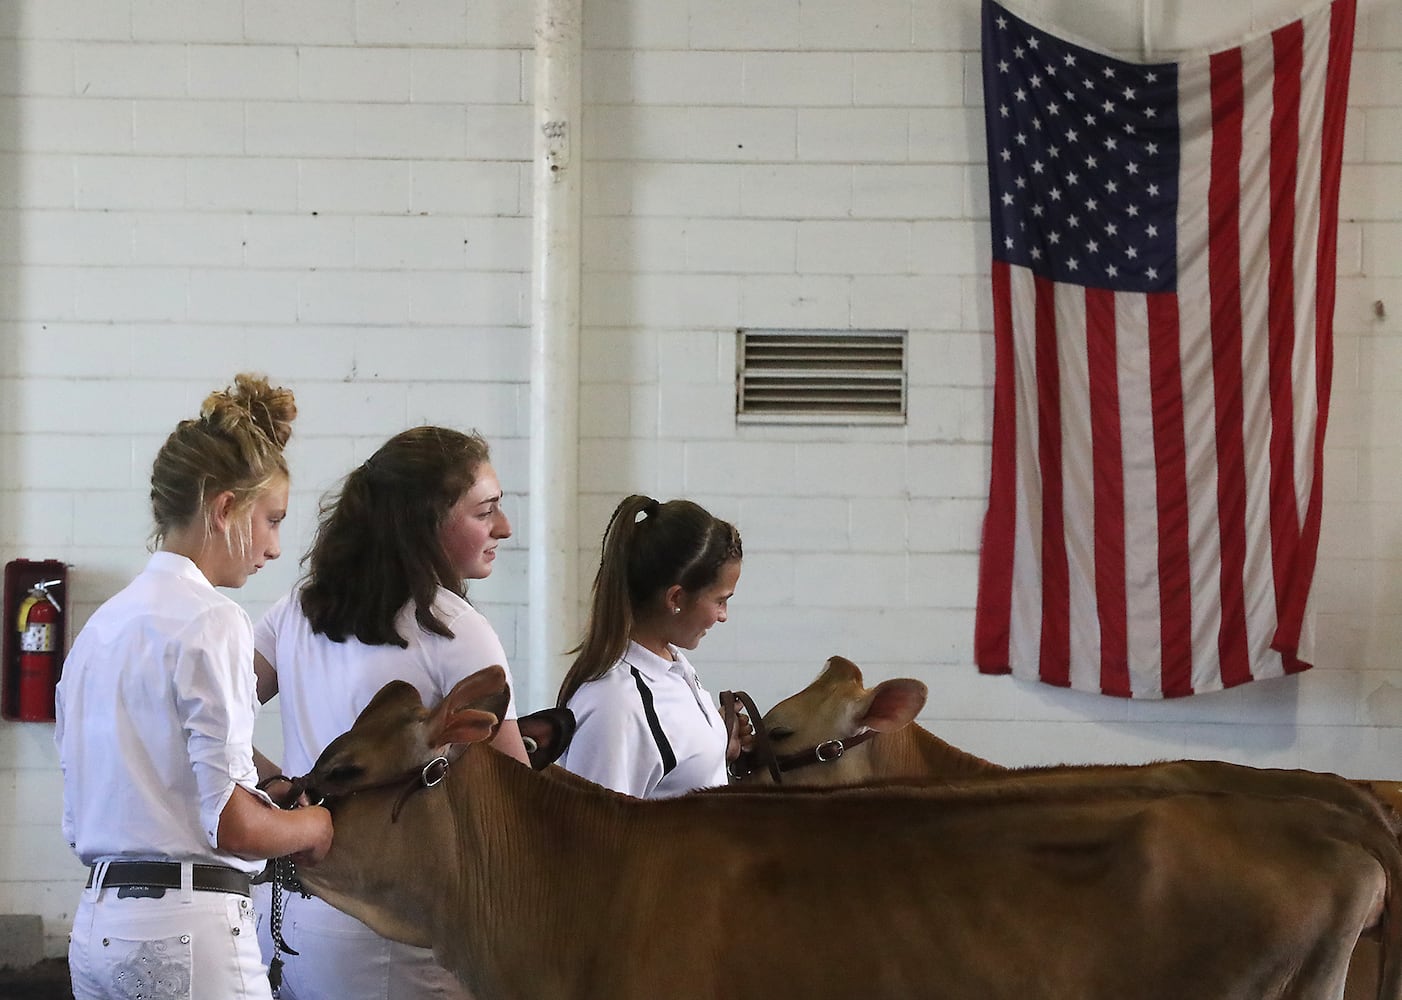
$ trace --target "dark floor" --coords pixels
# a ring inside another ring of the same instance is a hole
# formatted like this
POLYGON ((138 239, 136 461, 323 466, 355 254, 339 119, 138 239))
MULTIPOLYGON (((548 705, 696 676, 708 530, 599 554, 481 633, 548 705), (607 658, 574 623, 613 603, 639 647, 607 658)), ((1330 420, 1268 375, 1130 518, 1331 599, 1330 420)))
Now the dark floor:
POLYGON ((26 969, 0 968, 0 1000, 73 1000, 66 958, 56 958, 43 961, 26 969))

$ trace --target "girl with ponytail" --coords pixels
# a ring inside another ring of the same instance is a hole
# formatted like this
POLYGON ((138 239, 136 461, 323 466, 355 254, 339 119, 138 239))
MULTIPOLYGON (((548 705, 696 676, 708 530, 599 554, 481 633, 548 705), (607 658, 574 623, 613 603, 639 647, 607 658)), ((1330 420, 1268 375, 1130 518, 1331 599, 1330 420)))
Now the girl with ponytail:
POLYGON ((709 628, 727 619, 727 602, 735 590, 741 570, 742 548, 739 531, 688 499, 664 502, 634 494, 619 503, 606 529, 586 632, 560 690, 558 704, 574 711, 578 727, 560 763, 570 771, 610 788, 639 797, 667 797, 704 787, 726 784, 727 735, 719 713, 682 650, 695 650, 709 628))

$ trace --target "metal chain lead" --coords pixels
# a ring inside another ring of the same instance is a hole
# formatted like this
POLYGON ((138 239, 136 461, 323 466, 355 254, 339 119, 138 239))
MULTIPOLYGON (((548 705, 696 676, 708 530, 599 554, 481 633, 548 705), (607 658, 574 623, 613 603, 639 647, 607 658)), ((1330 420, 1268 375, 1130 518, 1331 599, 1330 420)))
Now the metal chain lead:
POLYGON ((301 886, 295 877, 295 869, 290 857, 283 856, 271 860, 272 878, 272 888, 270 914, 270 933, 273 944, 273 955, 269 965, 269 981, 273 998, 280 997, 283 962, 280 955, 284 952, 294 956, 300 954, 288 945, 282 937, 283 903, 282 897, 285 885, 301 886))

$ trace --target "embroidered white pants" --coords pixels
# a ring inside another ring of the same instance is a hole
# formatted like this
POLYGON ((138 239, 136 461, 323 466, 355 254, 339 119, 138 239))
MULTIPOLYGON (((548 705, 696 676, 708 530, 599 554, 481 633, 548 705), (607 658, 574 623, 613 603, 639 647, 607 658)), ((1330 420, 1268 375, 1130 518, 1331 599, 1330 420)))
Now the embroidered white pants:
POLYGON ((86 889, 76 911, 68 952, 74 1000, 271 1000, 267 972, 259 952, 253 908, 248 896, 219 892, 167 889, 161 898, 118 898, 118 888, 86 889))
MULTIPOLYGON (((437 964, 430 949, 418 948, 385 939, 354 918, 315 898, 307 899, 294 892, 283 891, 282 934, 287 945, 300 953, 296 957, 283 952, 280 1000, 473 1000, 469 991, 453 975, 437 964)), ((272 960, 271 937, 269 932, 270 886, 254 886, 264 963, 272 960)))

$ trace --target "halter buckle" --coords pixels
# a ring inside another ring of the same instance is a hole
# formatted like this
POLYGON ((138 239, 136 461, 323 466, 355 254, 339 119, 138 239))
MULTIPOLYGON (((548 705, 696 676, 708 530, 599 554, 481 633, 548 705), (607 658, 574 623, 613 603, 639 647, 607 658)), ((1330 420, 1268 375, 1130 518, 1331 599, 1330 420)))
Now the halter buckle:
POLYGON ((818 762, 825 763, 839 759, 845 753, 845 747, 842 739, 832 739, 816 745, 813 752, 818 762))
POLYGON ((448 759, 443 756, 439 756, 427 763, 422 770, 421 779, 423 787, 433 787, 442 781, 448 771, 449 765, 448 759))

